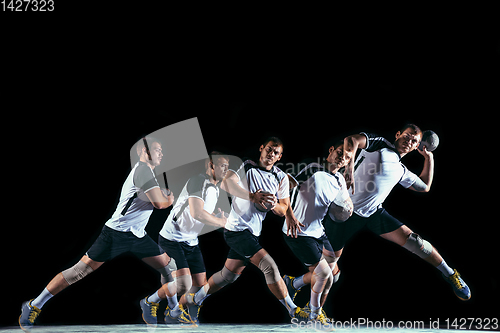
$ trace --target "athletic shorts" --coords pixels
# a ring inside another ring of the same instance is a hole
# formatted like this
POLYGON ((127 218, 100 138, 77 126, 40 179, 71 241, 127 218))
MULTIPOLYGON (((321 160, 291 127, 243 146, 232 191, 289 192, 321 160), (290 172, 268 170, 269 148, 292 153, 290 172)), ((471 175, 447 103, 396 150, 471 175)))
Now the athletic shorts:
POLYGON ((248 264, 250 258, 258 252, 262 247, 259 242, 259 237, 255 236, 247 229, 240 231, 230 231, 226 229, 224 231, 224 237, 227 244, 230 248, 227 258, 232 259, 237 259, 245 261, 245 264, 248 264))
POLYGON ((177 269, 188 268, 190 269, 191 274, 195 274, 202 273, 206 272, 203 257, 200 249, 198 245, 194 246, 191 246, 183 242, 172 241, 164 238, 160 234, 158 243, 160 246, 170 257, 174 259, 176 263, 177 269))
POLYGON ((292 251, 297 258, 307 267, 311 266, 319 262, 322 256, 324 248, 332 252, 334 251, 326 235, 321 236, 320 238, 316 238, 308 236, 299 236, 296 238, 283 234, 285 241, 292 251))
POLYGON ((147 235, 141 238, 139 238, 131 232, 127 232, 117 231, 106 226, 104 226, 99 236, 87 252, 86 255, 93 260, 99 262, 104 262, 126 252, 131 252, 139 258, 143 258, 157 256, 163 253, 155 242, 147 235))
POLYGON ((334 250, 337 251, 343 248, 348 240, 357 232, 363 229, 367 229, 378 235, 384 234, 395 230, 399 228, 404 224, 389 214, 384 208, 380 208, 375 213, 368 217, 362 217, 354 213, 347 221, 340 223, 333 221, 327 213, 323 221, 323 223, 329 240, 334 250))

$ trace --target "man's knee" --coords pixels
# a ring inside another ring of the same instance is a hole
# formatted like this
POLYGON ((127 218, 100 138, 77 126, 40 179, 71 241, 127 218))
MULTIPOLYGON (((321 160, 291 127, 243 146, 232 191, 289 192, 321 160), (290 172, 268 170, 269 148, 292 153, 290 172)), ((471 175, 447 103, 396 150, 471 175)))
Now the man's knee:
POLYGON ((234 282, 239 278, 240 274, 232 273, 225 265, 222 270, 214 274, 212 278, 215 284, 221 288, 229 284, 234 282))
POLYGON ((260 270, 264 273, 265 279, 267 284, 274 284, 280 281, 282 279, 281 278, 278 267, 272 257, 268 254, 266 254, 260 261, 258 266, 260 270))
POLYGON ((312 290, 318 293, 322 292, 324 288, 328 285, 332 276, 332 272, 330 267, 327 262, 327 261, 322 259, 315 268, 313 272, 313 274, 315 277, 316 282, 313 287, 312 285, 312 290))
POLYGON ((323 253, 320 260, 325 259, 328 264, 332 264, 337 262, 338 261, 340 257, 335 255, 335 254, 330 252, 330 255, 325 255, 325 253, 323 253))
POLYGON ((70 268, 62 272, 61 272, 64 278, 69 285, 71 285, 77 282, 82 279, 86 276, 94 271, 90 266, 81 261, 79 261, 79 262, 70 268))
POLYGON ((177 276, 175 279, 177 286, 177 294, 182 295, 192 288, 192 278, 190 274, 185 275, 177 276))
POLYGON ((326 260, 320 260, 320 261, 313 271, 313 274, 318 278, 325 280, 331 275, 331 270, 326 260))
POLYGON ((429 257, 433 250, 433 246, 427 241, 421 238, 418 234, 414 233, 411 233, 403 247, 404 248, 420 257, 420 258, 424 259, 428 257, 429 257))
POLYGON ((168 264, 164 267, 158 269, 158 273, 159 271, 161 275, 161 283, 162 285, 174 281, 174 279, 171 274, 177 270, 177 268, 176 263, 174 258, 170 258, 170 260, 168 264))

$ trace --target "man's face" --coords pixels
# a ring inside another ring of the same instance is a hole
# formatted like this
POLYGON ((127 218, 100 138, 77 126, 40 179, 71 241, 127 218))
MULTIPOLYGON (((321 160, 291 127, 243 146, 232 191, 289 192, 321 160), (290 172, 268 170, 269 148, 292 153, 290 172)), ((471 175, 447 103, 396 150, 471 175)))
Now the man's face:
POLYGON ((214 161, 213 165, 215 178, 218 182, 219 181, 223 180, 226 175, 228 171, 229 163, 228 159, 227 159, 223 157, 219 157, 214 161))
POLYGON ((411 128, 407 128, 402 134, 399 130, 396 134, 395 148, 399 153, 402 156, 406 155, 417 148, 421 140, 421 133, 418 133, 411 128))
POLYGON ((345 166, 350 160, 350 158, 348 159, 344 159, 344 152, 343 145, 339 145, 335 150, 334 146, 330 147, 329 152, 329 154, 327 158, 327 161, 332 164, 337 168, 341 168, 345 166))
POLYGON ((163 155, 161 145, 157 142, 153 142, 153 143, 150 148, 150 152, 152 161, 149 162, 154 166, 156 166, 160 165, 163 155))
POLYGON ((265 168, 269 168, 273 166, 275 163, 281 159, 283 147, 279 145, 274 142, 270 141, 271 142, 267 143, 265 147, 262 144, 260 147, 260 156, 259 160, 261 165, 265 168))

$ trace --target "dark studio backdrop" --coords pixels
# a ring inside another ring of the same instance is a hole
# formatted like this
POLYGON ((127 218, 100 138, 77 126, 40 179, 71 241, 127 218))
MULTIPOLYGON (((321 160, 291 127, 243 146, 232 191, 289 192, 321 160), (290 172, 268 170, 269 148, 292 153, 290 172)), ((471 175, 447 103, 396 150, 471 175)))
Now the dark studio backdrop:
MULTIPOLYGON (((198 117, 207 150, 217 150, 241 157, 256 153, 262 139, 271 134, 280 137, 285 145, 281 164, 298 163, 306 158, 326 157, 328 140, 363 131, 376 132, 391 140, 402 125, 412 121, 424 130, 433 129, 440 137, 440 145, 435 152, 435 174, 431 192, 422 194, 396 187, 383 205, 388 211, 433 244, 452 267, 457 268, 471 288, 473 298, 468 302, 459 301, 437 270, 403 249, 367 232, 361 232, 350 240, 339 263, 342 273, 339 283, 333 286, 325 307, 327 314, 338 320, 369 318, 373 320, 422 320, 470 317, 475 318, 495 317, 498 313, 499 282, 496 271, 497 256, 495 207, 487 199, 496 188, 495 162, 487 162, 496 144, 487 135, 496 128, 498 82, 495 76, 500 53, 497 39, 458 34, 415 33, 379 39, 369 35, 362 40, 342 41, 339 53, 320 48, 311 48, 306 58, 290 56, 287 52, 266 54, 252 51, 226 75, 207 62, 179 66, 172 64, 174 74, 155 79, 145 70, 126 70, 105 58, 98 69, 84 63, 71 75, 57 71, 58 84, 35 98, 19 100, 15 110, 22 114, 35 109, 37 116, 18 120, 28 129, 19 136, 29 139, 22 154, 16 156, 22 163, 6 163, 10 175, 24 184, 21 190, 13 184, 7 204, 15 210, 15 217, 4 217, 14 230, 4 234, 2 248, 4 286, 1 325, 15 325, 22 302, 37 296, 55 274, 73 265, 88 249, 115 208, 121 187, 130 170, 129 150, 139 136, 191 117, 198 117)), ((137 302, 159 288, 159 275, 135 257, 124 255, 110 261, 82 281, 65 290, 47 303, 39 319, 40 324, 88 324, 141 323, 141 312, 137 302)), ((238 281, 207 299, 201 311, 201 322, 233 322, 280 323, 289 320, 287 313, 266 287, 263 275, 256 267, 249 266, 238 281)), ((261 244, 276 260, 282 274, 299 275, 306 271, 284 243, 281 231, 283 220, 269 213, 264 222, 261 244)), ((208 277, 222 267, 228 251, 221 232, 216 231, 199 237, 208 277)), ((171 209, 154 212, 146 230, 154 240, 171 209)), ((414 151, 402 160, 416 175, 422 171, 423 157, 414 151)), ((296 303, 302 307, 307 301, 310 290, 307 286, 299 293, 296 303)))

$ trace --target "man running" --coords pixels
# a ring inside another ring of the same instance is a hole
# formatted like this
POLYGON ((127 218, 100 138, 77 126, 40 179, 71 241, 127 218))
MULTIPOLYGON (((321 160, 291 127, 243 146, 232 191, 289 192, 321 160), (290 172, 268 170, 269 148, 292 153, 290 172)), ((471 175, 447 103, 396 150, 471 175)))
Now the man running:
MULTIPOLYGON (((158 244, 176 261, 177 270, 174 274, 176 279, 177 293, 181 298, 180 303, 186 303, 181 297, 185 292, 194 293, 200 290, 203 285, 207 283, 206 271, 198 240, 199 235, 205 225, 221 228, 225 226, 227 219, 222 212, 220 219, 213 215, 219 196, 219 184, 228 172, 229 158, 217 152, 212 152, 206 163, 206 172, 192 177, 187 182, 181 192, 160 233, 158 244)), ((160 302, 163 298, 161 289, 140 302, 143 313, 143 317, 147 324, 157 325, 157 310, 160 302)), ((178 311, 173 311, 170 303, 165 312, 165 323, 177 323, 177 317, 181 315, 182 305, 178 311)), ((199 309, 197 306, 190 314, 190 318, 183 319, 188 323, 192 320, 198 324, 197 314, 199 309)))
POLYGON ((295 215, 304 225, 297 238, 286 235, 288 226, 284 222, 283 231, 285 240, 292 251, 303 264, 308 268, 309 272, 297 278, 286 275, 283 278, 287 286, 289 294, 294 299, 299 289, 306 284, 311 284, 311 292, 309 304, 310 313, 309 320, 318 321, 326 326, 328 318, 321 311, 330 289, 335 280, 338 279, 338 269, 335 277, 332 273, 336 266, 337 259, 325 233, 322 221, 329 211, 333 211, 337 208, 341 213, 344 207, 347 207, 347 215, 338 218, 344 221, 352 214, 352 205, 344 178, 339 170, 349 162, 349 156, 344 156, 343 149, 343 141, 339 141, 329 148, 329 156, 321 163, 310 163, 291 180, 291 207, 295 215))
POLYGON ((208 282, 196 293, 189 294, 186 301, 200 306, 205 298, 229 284, 237 280, 249 262, 253 264, 262 271, 269 289, 286 308, 292 318, 307 320, 308 314, 294 304, 280 275, 277 265, 269 254, 259 243, 259 238, 262 228, 262 223, 268 211, 272 211, 275 215, 287 217, 287 232, 295 236, 302 226, 293 215, 293 211, 289 208, 290 204, 289 193, 289 181, 287 175, 273 164, 282 158, 283 146, 281 140, 275 137, 270 137, 259 148, 260 155, 257 162, 249 160, 245 161, 238 171, 229 171, 222 183, 221 187, 233 196, 231 210, 224 232, 226 242, 230 248, 226 262, 222 270, 211 276, 208 282))
POLYGON ((170 273, 176 270, 175 263, 167 254, 160 252, 158 246, 146 233, 145 228, 154 208, 165 209, 172 205, 174 198, 173 194, 167 189, 161 189, 153 171, 156 166, 160 165, 163 156, 161 144, 157 139, 146 137, 137 142, 136 149, 139 159, 131 171, 123 184, 118 205, 112 217, 107 221, 98 238, 77 264, 58 274, 53 278, 39 296, 23 303, 19 323, 22 330, 27 330, 33 326, 43 307, 48 300, 69 286, 77 282, 100 267, 105 262, 125 252, 130 251, 149 265, 160 272, 163 284, 167 287, 162 289, 161 296, 177 301, 176 294, 176 285, 170 273))
POLYGON ((362 150, 354 163, 354 157, 350 162, 346 167, 344 175, 348 187, 352 187, 351 199, 354 206, 354 213, 350 219, 343 223, 334 222, 327 214, 324 223, 328 237, 337 257, 341 257, 346 241, 361 229, 366 228, 383 238, 393 242, 413 253, 438 269, 442 273, 445 280, 450 283, 457 297, 462 300, 468 300, 471 296, 470 290, 456 269, 450 268, 438 252, 432 245, 391 215, 383 208, 382 204, 396 184, 400 183, 403 187, 420 192, 428 192, 431 188, 434 172, 434 162, 433 153, 424 148, 418 151, 424 158, 424 168, 419 176, 408 170, 400 161, 403 157, 417 148, 422 137, 422 132, 419 127, 413 124, 408 124, 395 134, 396 140, 392 143, 384 138, 374 134, 362 133, 349 136, 344 140, 344 154, 345 158, 353 157, 358 148, 362 150))

